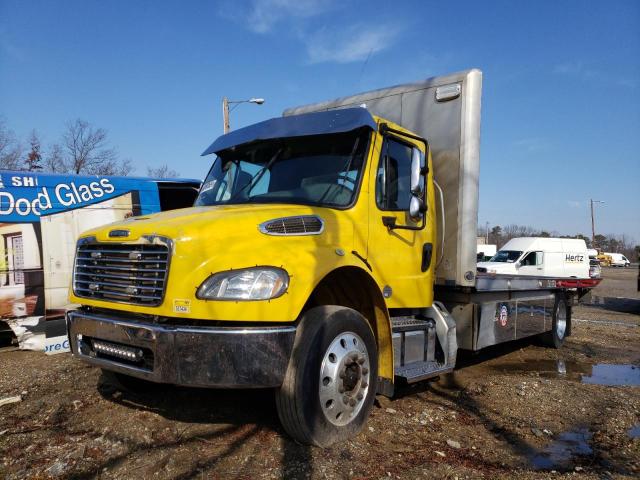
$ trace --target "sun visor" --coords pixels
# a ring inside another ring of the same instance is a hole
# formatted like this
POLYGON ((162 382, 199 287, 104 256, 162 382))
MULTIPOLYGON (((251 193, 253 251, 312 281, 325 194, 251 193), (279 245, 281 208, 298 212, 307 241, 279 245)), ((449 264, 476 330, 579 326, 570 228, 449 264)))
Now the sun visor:
POLYGON ((350 108, 273 118, 268 120, 233 131, 217 138, 201 155, 204 156, 213 153, 217 153, 235 146, 261 140, 348 132, 365 126, 376 131, 377 125, 371 114, 364 108, 358 108, 350 108))

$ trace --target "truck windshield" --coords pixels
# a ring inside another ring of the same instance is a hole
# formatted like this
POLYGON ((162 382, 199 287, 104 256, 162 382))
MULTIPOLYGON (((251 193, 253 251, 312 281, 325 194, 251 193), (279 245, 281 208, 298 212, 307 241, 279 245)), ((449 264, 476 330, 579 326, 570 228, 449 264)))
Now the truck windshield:
POLYGON ((501 250, 496 253, 496 255, 491 258, 490 262, 495 262, 512 263, 518 260, 518 258, 522 255, 522 251, 501 250))
POLYGON ((274 139, 249 143, 220 152, 202 186, 195 205, 202 206, 250 203, 288 203, 340 207, 346 207, 353 203, 360 180, 370 131, 366 128, 345 133, 274 139))

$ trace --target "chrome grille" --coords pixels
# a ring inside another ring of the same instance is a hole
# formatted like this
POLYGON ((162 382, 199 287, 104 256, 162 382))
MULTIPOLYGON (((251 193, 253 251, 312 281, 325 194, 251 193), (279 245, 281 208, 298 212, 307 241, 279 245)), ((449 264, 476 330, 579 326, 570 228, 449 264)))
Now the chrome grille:
POLYGON ((92 243, 80 241, 76 251, 73 282, 74 293, 79 297, 112 301, 147 306, 156 306, 162 303, 167 279, 169 263, 169 247, 164 244, 130 244, 92 243))
POLYGON ((323 229, 323 222, 321 218, 316 216, 303 216, 287 217, 270 220, 261 224, 259 228, 261 232, 270 235, 313 235, 322 233, 323 229))

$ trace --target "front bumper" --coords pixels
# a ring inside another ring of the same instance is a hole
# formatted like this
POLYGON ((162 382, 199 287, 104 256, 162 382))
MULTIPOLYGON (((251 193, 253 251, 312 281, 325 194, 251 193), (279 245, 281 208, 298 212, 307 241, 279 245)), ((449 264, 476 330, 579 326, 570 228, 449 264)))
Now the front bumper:
POLYGON ((190 386, 229 388, 247 388, 276 387, 281 385, 287 368, 295 337, 296 327, 216 327, 172 326, 140 321, 114 314, 98 314, 79 311, 72 311, 67 314, 67 326, 71 349, 74 356, 92 365, 154 382, 190 386))

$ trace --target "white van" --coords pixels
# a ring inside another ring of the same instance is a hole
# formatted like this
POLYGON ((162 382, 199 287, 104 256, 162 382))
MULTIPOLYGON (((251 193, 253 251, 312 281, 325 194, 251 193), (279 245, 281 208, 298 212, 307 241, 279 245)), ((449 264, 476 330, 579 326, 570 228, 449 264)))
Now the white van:
POLYGON ((482 272, 502 274, 513 274, 552 277, 562 277, 589 278, 589 259, 585 241, 580 239, 569 239, 538 237, 525 237, 512 239, 503 246, 489 262, 478 262, 478 271, 482 272))
POLYGON ((630 261, 623 254, 617 253, 611 253, 605 252, 605 255, 609 255, 611 258, 611 266, 616 267, 626 267, 630 266, 630 261))

